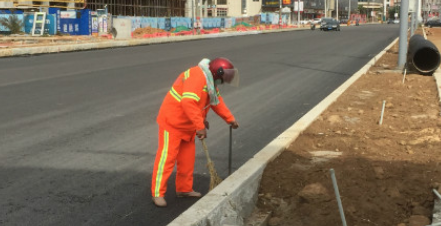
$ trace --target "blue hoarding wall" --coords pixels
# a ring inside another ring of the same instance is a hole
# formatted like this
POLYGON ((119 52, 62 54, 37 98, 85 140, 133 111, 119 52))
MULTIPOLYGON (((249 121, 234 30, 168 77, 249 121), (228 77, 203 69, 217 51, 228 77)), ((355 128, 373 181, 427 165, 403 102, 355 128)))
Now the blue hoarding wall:
POLYGON ((1 11, 0 9, 0 14, 23 14, 23 11, 19 10, 14 10, 12 13, 10 10, 2 9, 1 11))
MULTIPOLYGON (((168 31, 172 28, 177 28, 175 27, 183 26, 188 28, 192 28, 192 18, 180 17, 163 18, 145 17, 116 16, 116 18, 130 19, 132 24, 132 31, 133 31, 139 28, 143 28, 148 27, 162 29, 168 31)), ((229 28, 235 25, 235 18, 202 18, 202 23, 203 27, 207 29, 216 28, 223 28, 221 27, 229 28)))
POLYGON ((91 35, 92 33, 92 20, 91 11, 88 9, 84 9, 82 10, 78 10, 77 9, 75 18, 61 18, 59 19, 60 23, 60 32, 63 33, 73 35, 91 35))
MULTIPOLYGON (((161 19, 162 18, 146 17, 138 17, 122 16, 118 16, 115 18, 126 19, 130 19, 132 24, 132 31, 136 30, 138 28, 146 28, 144 27, 158 28, 160 27, 159 23, 159 19, 161 19)), ((162 27, 165 27, 165 24, 163 24, 162 27)))
MULTIPOLYGON (((24 15, 22 14, 0 14, 0 18, 8 18, 12 16, 12 15, 16 15, 17 16, 19 20, 23 21, 24 19, 24 15)), ((0 26, 0 32, 6 32, 4 31, 9 32, 10 30, 8 28, 1 25, 0 26)), ((25 31, 24 28, 22 29, 23 33, 25 31)))
POLYGON ((229 28, 233 27, 236 23, 235 18, 225 18, 224 21, 224 28, 229 28))
MULTIPOLYGON (((279 24, 279 14, 277 13, 262 13, 261 16, 261 23, 268 24, 272 24, 276 25, 279 24)), ((286 14, 282 14, 282 23, 285 24, 288 22, 289 17, 290 16, 286 14)))
POLYGON ((171 28, 174 28, 182 26, 189 28, 193 27, 192 26, 191 23, 192 23, 190 18, 182 17, 172 17, 170 18, 171 22, 171 28))
MULTIPOLYGON (((166 18, 158 18, 158 28, 161 29, 166 30, 168 27, 167 28, 168 24, 166 24, 166 18)), ((170 28, 169 29, 170 31, 170 28)))
POLYGON ((63 33, 73 35, 79 35, 80 31, 79 27, 80 27, 79 23, 79 19, 75 18, 76 19, 66 18, 61 18, 60 21, 61 33, 63 33))
MULTIPOLYGON (((45 29, 44 33, 46 33, 50 35, 54 35, 57 33, 56 24, 56 16, 54 15, 48 14, 50 15, 46 15, 45 29)), ((32 31, 34 18, 34 14, 27 14, 25 17, 25 29, 24 27, 25 33, 31 33, 32 31)))
POLYGON ((60 20, 60 10, 61 12, 60 8, 49 8, 48 10, 48 14, 55 15, 56 19, 57 29, 57 31, 61 31, 60 20))
POLYGON ((204 29, 220 28, 221 26, 221 18, 203 18, 202 21, 202 25, 204 29))
POLYGON ((91 35, 92 33, 92 21, 91 10, 89 9, 82 9, 84 10, 79 10, 80 12, 81 17, 79 18, 80 20, 80 30, 79 34, 82 35, 91 35))

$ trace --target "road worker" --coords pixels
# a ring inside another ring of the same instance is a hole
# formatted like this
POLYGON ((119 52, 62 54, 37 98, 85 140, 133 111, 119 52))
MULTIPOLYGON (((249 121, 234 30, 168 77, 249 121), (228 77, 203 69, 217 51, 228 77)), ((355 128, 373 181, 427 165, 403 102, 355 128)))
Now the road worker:
POLYGON ((207 129, 209 129, 209 124, 206 120, 206 116, 210 108, 235 130, 239 126, 235 118, 226 105, 219 93, 218 85, 225 83, 237 86, 239 85, 239 72, 227 58, 216 58, 212 60, 204 59, 197 65, 180 74, 169 91, 166 95, 160 108, 157 120, 159 126, 158 145, 152 176, 152 184, 151 188, 152 196, 152 200, 157 207, 165 207, 167 204, 164 197, 167 189, 167 181, 171 174, 176 162, 177 168, 175 185, 177 197, 191 197, 200 198, 202 194, 193 190, 193 175, 195 160, 195 137, 202 139, 207 138, 207 129))

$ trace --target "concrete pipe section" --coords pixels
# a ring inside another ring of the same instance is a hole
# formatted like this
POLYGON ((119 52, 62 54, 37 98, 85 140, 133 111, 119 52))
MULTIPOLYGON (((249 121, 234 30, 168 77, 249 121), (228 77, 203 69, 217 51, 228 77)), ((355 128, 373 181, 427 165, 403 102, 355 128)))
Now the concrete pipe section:
POLYGON ((437 48, 431 41, 427 40, 421 35, 416 34, 411 37, 409 41, 409 45, 407 57, 407 62, 410 68, 415 70, 422 74, 429 75, 433 74, 438 68, 440 64, 441 57, 439 52, 437 48))

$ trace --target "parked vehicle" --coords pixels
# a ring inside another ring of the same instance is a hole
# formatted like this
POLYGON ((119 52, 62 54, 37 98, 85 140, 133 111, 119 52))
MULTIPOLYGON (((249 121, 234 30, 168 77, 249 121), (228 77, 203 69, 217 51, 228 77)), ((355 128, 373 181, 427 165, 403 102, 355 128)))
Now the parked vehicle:
POLYGON ((320 30, 324 31, 333 30, 340 31, 340 25, 339 21, 333 18, 323 18, 321 23, 320 26, 320 30))
POLYGON ((320 24, 322 19, 323 18, 315 18, 309 21, 311 25, 312 24, 320 24))
POLYGON ((395 19, 389 18, 387 24, 399 24, 400 20, 399 22, 399 19, 395 19))
POLYGON ((441 19, 431 19, 433 20, 428 20, 424 25, 427 27, 431 28, 432 27, 441 27, 441 19))

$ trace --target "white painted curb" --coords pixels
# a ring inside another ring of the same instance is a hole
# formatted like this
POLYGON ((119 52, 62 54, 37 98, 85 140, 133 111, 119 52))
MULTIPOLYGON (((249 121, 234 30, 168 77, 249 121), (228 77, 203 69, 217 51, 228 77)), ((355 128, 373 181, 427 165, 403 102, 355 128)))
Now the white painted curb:
POLYGON ((266 146, 247 162, 219 185, 171 222, 168 226, 218 226, 235 225, 239 226, 244 225, 244 218, 248 217, 254 209, 257 198, 261 178, 266 165, 274 159, 286 148, 324 111, 347 89, 358 79, 369 70, 372 65, 383 56, 383 54, 393 46, 398 41, 398 37, 388 46, 345 82, 294 124, 266 146))
MULTIPOLYGON (((434 77, 436 84, 438 92, 439 99, 439 103, 441 107, 441 70, 439 67, 434 73, 432 76, 434 77)), ((427 38, 424 28, 426 27, 422 26, 424 37, 426 40, 427 38)), ((441 207, 437 208, 440 209, 441 209, 441 207)), ((441 113, 440 111, 440 115, 441 117, 441 113)))

